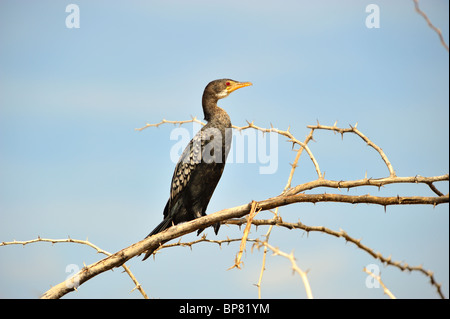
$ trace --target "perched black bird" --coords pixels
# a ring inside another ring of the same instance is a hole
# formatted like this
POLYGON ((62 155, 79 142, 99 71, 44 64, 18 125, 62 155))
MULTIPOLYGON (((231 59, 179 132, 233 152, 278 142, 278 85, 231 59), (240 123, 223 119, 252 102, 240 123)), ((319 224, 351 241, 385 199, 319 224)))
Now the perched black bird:
MULTIPOLYGON (((206 215, 207 206, 223 172, 227 156, 229 152, 232 138, 231 133, 232 124, 228 115, 223 109, 217 106, 217 101, 228 96, 232 92, 240 88, 253 85, 249 82, 239 82, 229 79, 220 79, 210 82, 205 88, 202 99, 204 118, 207 123, 194 137, 183 152, 175 168, 171 184, 170 195, 164 210, 164 219, 147 237, 161 232, 175 224, 192 220, 206 215)), ((147 259, 154 251, 148 250, 143 260, 147 259)), ((214 225, 214 232, 218 233, 220 222, 214 225)))

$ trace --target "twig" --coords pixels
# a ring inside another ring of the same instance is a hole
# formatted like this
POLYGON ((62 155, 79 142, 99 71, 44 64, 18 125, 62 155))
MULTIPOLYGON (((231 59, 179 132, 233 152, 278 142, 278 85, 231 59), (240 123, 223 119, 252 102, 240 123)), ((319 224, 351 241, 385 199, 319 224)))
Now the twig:
MULTIPOLYGON (((387 257, 383 256, 380 252, 377 252, 371 248, 361 243, 361 239, 357 239, 348 235, 344 230, 336 231, 330 229, 323 226, 309 226, 302 223, 300 221, 296 223, 283 222, 280 217, 274 217, 276 218, 265 220, 253 220, 252 222, 255 226, 270 225, 270 227, 277 226, 284 227, 290 229, 300 229, 306 231, 307 233, 312 232, 320 232, 340 238, 344 238, 346 242, 350 242, 357 246, 360 249, 368 253, 374 258, 379 260, 387 265, 396 267, 402 271, 420 272, 429 278, 431 285, 435 287, 439 295, 442 299, 446 299, 441 289, 441 284, 437 283, 435 279, 432 271, 424 269, 421 265, 417 266, 411 266, 404 262, 392 260, 391 256, 387 257)), ((241 225, 247 221, 243 219, 234 219, 224 222, 227 224, 241 225)))
POLYGON ((435 27, 429 19, 427 15, 419 8, 419 1, 417 0, 413 0, 414 2, 416 12, 420 14, 426 21, 429 27, 435 31, 438 35, 441 43, 448 52, 449 50, 449 48, 444 39, 441 31, 439 28, 435 27))
MULTIPOLYGON (((251 122, 247 121, 248 125, 240 127, 233 125, 233 128, 240 131, 252 128, 253 129, 258 130, 264 133, 269 133, 273 132, 278 134, 289 138, 289 142, 291 142, 300 146, 305 149, 314 165, 319 179, 322 178, 322 174, 320 170, 319 165, 317 161, 309 148, 305 143, 301 142, 295 138, 289 130, 289 128, 285 131, 277 129, 272 127, 269 129, 256 126, 253 121, 251 122)), ((204 125, 204 123, 200 121, 194 116, 191 120, 177 121, 172 121, 164 119, 158 123, 152 124, 148 123, 143 127, 134 129, 137 131, 141 131, 149 127, 158 127, 163 124, 170 123, 170 124, 179 125, 195 122, 204 125)))
MULTIPOLYGON (((233 242, 242 241, 242 238, 233 238, 231 239, 229 238, 221 240, 213 240, 206 238, 206 234, 204 234, 201 238, 190 242, 181 242, 181 239, 176 243, 161 245, 158 249, 158 250, 166 248, 176 247, 178 246, 185 247, 189 247, 191 250, 193 245, 204 242, 209 243, 213 243, 218 244, 220 248, 224 243, 229 244, 233 242)), ((248 242, 254 242, 258 240, 256 239, 247 239, 248 242)))
POLYGON ((182 124, 191 123, 195 122, 201 124, 201 125, 205 125, 206 124, 201 121, 196 118, 198 117, 192 117, 191 120, 180 121, 176 121, 166 120, 164 119, 158 123, 154 124, 146 123, 147 124, 143 127, 139 128, 135 128, 136 131, 141 131, 149 127, 158 127, 163 124, 168 124, 166 123, 177 125, 177 124, 181 126, 182 124))
MULTIPOLYGON (((83 240, 73 239, 69 237, 68 239, 51 239, 41 238, 39 235, 37 239, 25 241, 17 241, 15 240, 11 242, 4 242, 0 243, 0 246, 13 245, 23 245, 23 246, 34 243, 41 242, 49 242, 53 244, 58 243, 74 243, 79 244, 86 245, 95 249, 99 253, 109 256, 112 254, 100 248, 87 240, 83 240)), ((146 293, 134 275, 127 266, 124 264, 121 266, 130 277, 135 285, 131 292, 138 289, 145 299, 149 299, 146 293)), ((77 276, 71 277, 73 278, 77 276)))
MULTIPOLYGON (((264 246, 263 256, 260 273, 259 277, 258 282, 256 285, 258 289, 258 298, 261 299, 261 286, 264 270, 265 272, 266 259, 268 250, 268 246, 264 246)), ((268 242, 270 237, 273 226, 271 224, 265 236, 265 242, 268 242)), ((278 208, 279 207, 275 208, 275 214, 274 219, 278 219, 279 218, 278 213, 278 208)), ((253 219, 252 224, 254 221, 253 219)))
POLYGON ((247 126, 239 127, 233 127, 239 130, 243 130, 245 129, 252 128, 260 131, 263 132, 269 133, 274 132, 278 134, 289 138, 288 142, 299 145, 301 147, 306 151, 312 161, 319 179, 323 178, 319 165, 316 159, 307 145, 307 144, 302 142, 295 138, 291 132, 289 131, 290 127, 285 131, 277 129, 272 127, 269 129, 256 126, 253 121, 251 122, 247 121, 248 125, 247 126))
POLYGON ((367 269, 364 266, 363 271, 365 272, 379 282, 379 283, 383 288, 383 292, 387 295, 392 299, 396 299, 396 298, 392 293, 385 285, 382 281, 380 275, 376 275, 372 272, 371 272, 367 269))
POLYGON ((274 255, 278 255, 286 258, 290 260, 292 267, 293 271, 298 273, 300 276, 302 280, 305 287, 306 294, 308 299, 312 299, 313 297, 311 289, 308 278, 307 277, 307 273, 300 268, 297 264, 295 260, 295 258, 292 252, 288 254, 276 248, 271 245, 266 241, 263 242, 259 241, 254 244, 257 247, 263 246, 268 248, 273 251, 274 255))
POLYGON ((323 179, 309 182, 298 185, 284 192, 283 195, 293 195, 302 192, 320 187, 326 187, 340 189, 348 189, 363 186, 374 186, 380 188, 388 184, 411 183, 417 184, 422 183, 427 184, 438 196, 445 196, 434 187, 433 183, 441 181, 449 181, 449 174, 445 174, 445 175, 429 177, 416 176, 404 177, 389 177, 374 179, 365 177, 364 179, 349 181, 336 181, 323 179))
POLYGON ((314 125, 308 125, 307 127, 313 130, 319 129, 326 130, 330 130, 338 132, 343 136, 344 133, 353 133, 357 135, 367 143, 367 145, 371 146, 373 148, 378 152, 385 163, 389 171, 390 175, 390 177, 395 177, 396 175, 391 163, 388 159, 386 155, 379 146, 378 146, 357 129, 357 122, 354 127, 350 125, 350 129, 345 129, 339 128, 335 125, 337 124, 336 122, 334 126, 328 126, 320 125, 318 122, 317 125, 313 126, 314 125))
POLYGON ((252 223, 253 218, 257 215, 260 210, 257 211, 257 203, 254 201, 252 201, 249 215, 247 217, 247 221, 242 238, 239 251, 235 259, 235 261, 234 265, 227 269, 229 270, 235 268, 241 269, 240 264, 242 263, 241 259, 243 252, 245 249, 246 243, 250 230, 252 223))
MULTIPOLYGON (((284 191, 285 191, 290 188, 291 188, 292 179, 300 157, 304 149, 304 147, 300 147, 297 151, 296 156, 292 165, 291 171, 286 185, 284 189, 284 191)), ((313 134, 314 130, 312 129, 311 128, 310 132, 303 143, 306 145, 313 139, 313 134)))

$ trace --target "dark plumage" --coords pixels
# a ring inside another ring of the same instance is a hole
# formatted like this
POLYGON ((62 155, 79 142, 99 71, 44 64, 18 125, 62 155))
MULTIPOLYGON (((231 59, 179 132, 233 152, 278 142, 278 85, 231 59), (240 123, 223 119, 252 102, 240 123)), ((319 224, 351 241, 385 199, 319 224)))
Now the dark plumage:
MULTIPOLYGON (((217 106, 217 101, 228 96, 232 92, 237 89, 251 85, 251 82, 239 82, 229 79, 221 79, 210 82, 205 88, 202 99, 204 117, 207 123, 194 137, 183 152, 175 168, 171 183, 170 196, 164 210, 164 219, 147 237, 161 232, 175 224, 192 220, 205 215, 208 204, 215 189, 222 175, 231 143, 231 129, 232 125, 228 114, 221 108, 217 106)), ((143 260, 147 259, 154 251, 148 250, 143 260)), ((214 232, 218 233, 220 222, 214 225, 214 232)))

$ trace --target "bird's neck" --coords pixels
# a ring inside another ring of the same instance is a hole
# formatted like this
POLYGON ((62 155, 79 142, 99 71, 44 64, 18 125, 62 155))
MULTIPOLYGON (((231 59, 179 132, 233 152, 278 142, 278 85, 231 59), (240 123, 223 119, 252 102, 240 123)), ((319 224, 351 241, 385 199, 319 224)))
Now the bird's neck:
POLYGON ((204 115, 204 119, 209 122, 210 121, 220 112, 220 108, 217 105, 217 98, 208 94, 204 94, 202 99, 202 103, 204 115))

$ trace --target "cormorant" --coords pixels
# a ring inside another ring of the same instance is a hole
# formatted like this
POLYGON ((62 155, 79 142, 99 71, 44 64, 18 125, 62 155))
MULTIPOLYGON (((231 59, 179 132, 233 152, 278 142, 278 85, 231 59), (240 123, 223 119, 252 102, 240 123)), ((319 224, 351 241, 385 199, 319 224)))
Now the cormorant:
MULTIPOLYGON (((203 93, 202 102, 204 117, 207 123, 192 139, 183 152, 175 168, 171 183, 170 196, 164 209, 164 219, 147 237, 161 232, 175 224, 192 220, 206 215, 207 206, 223 172, 227 156, 229 152, 232 138, 231 131, 232 126, 229 115, 221 108, 217 106, 217 101, 228 96, 232 92, 240 88, 253 85, 249 82, 239 82, 229 79, 219 79, 211 82, 207 85, 203 93)), ((220 222, 213 226, 216 234, 219 232, 220 222)), ((148 258, 155 250, 148 250, 143 260, 148 258)))

